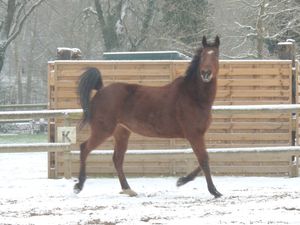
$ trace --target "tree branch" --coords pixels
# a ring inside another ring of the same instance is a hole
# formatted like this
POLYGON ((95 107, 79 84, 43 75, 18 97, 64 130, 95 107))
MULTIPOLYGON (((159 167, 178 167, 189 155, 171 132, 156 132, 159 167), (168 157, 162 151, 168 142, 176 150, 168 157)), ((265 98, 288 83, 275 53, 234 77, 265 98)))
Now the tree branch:
POLYGON ((15 32, 18 25, 18 23, 16 22, 20 21, 21 13, 27 3, 26 2, 22 4, 20 5, 22 6, 20 6, 15 14, 16 14, 15 19, 16 23, 14 24, 12 29, 9 31, 9 35, 14 33, 15 32))
POLYGON ((242 2, 246 5, 250 7, 255 8, 259 7, 264 1, 263 0, 260 2, 256 4, 251 4, 244 0, 239 0, 242 2))
POLYGON ((6 7, 7 7, 7 3, 2 0, 0 0, 0 3, 6 7))
POLYGON ((233 23, 237 24, 240 28, 250 29, 249 30, 255 31, 257 30, 253 27, 249 25, 243 25, 236 21, 233 23))
POLYGON ((94 3, 96 8, 98 20, 99 20, 100 24, 103 28, 106 26, 106 22, 105 21, 103 12, 101 4, 99 1, 100 0, 95 0, 94 3))
POLYGON ((4 21, 3 26, 1 30, 1 36, 0 38, 3 40, 7 39, 9 36, 10 31, 11 27, 13 21, 16 8, 16 4, 15 6, 16 0, 9 0, 8 3, 7 8, 7 12, 4 21))
POLYGON ((19 24, 16 29, 15 32, 12 33, 9 37, 6 42, 6 47, 16 38, 21 31, 26 20, 35 9, 37 7, 43 2, 47 0, 38 0, 36 3, 31 6, 29 10, 28 10, 20 21, 19 24))
POLYGON ((138 39, 135 45, 137 45, 134 47, 138 48, 146 39, 149 32, 150 22, 153 17, 154 13, 154 7, 155 1, 153 0, 148 0, 147 8, 146 12, 142 26, 141 32, 141 36, 139 40, 138 39))
POLYGON ((231 49, 232 50, 239 48, 245 44, 247 40, 247 36, 246 36, 241 43, 231 49))

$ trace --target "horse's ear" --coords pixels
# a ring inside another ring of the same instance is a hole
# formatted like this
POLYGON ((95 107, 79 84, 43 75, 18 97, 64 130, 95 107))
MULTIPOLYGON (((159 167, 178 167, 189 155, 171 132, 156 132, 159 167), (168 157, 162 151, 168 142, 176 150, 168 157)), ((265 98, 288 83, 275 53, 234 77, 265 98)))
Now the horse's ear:
POLYGON ((202 41, 203 48, 204 47, 208 46, 207 45, 207 41, 206 36, 203 36, 202 41))
POLYGON ((215 37, 215 44, 218 48, 220 44, 220 39, 218 35, 215 37))

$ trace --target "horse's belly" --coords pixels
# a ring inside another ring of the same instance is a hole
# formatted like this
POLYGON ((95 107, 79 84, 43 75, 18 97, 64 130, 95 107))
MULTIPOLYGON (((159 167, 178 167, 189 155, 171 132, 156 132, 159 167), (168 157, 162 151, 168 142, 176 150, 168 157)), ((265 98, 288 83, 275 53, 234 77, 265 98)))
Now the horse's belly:
POLYGON ((165 123, 161 124, 155 123, 156 124, 150 123, 144 123, 135 122, 133 123, 123 123, 121 124, 132 132, 145 136, 150 137, 170 138, 179 138, 183 136, 181 130, 174 124, 176 123, 171 124, 167 124, 165 123))

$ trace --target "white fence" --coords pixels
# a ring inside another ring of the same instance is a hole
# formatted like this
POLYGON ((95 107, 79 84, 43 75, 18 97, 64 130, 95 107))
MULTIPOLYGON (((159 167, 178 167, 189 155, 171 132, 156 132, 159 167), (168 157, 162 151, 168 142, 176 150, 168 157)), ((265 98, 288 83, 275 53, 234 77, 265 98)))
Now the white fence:
MULTIPOLYGON (((70 178, 72 173, 71 168, 71 164, 70 143, 37 143, 33 144, 26 144, 0 145, 0 152, 4 152, 8 153, 13 152, 38 152, 42 151, 49 152, 64 152, 65 167, 64 176, 70 178)), ((282 105, 262 105, 240 106, 213 106, 213 113, 229 114, 270 113, 287 113, 296 114, 300 113, 300 104, 284 104, 282 105)), ((64 118, 66 119, 74 117, 76 118, 80 117, 82 113, 82 109, 67 109, 65 110, 44 110, 22 111, 6 111, 0 112, 0 120, 10 120, 33 119, 38 119, 42 118, 46 119, 57 118, 64 118)), ((247 151, 264 151, 264 148, 247 148, 247 151)), ((186 153, 186 150, 175 150, 168 152, 168 154, 172 153, 176 154, 177 152, 186 153)), ((294 151, 300 152, 300 148, 294 147, 291 149, 294 151)), ((284 147, 277 147, 280 149, 284 149, 288 152, 290 148, 284 147)), ((228 149, 225 151, 235 151, 235 149, 228 149)), ((130 150, 128 154, 137 154, 134 152, 130 153, 130 150)), ((219 150, 208 150, 215 152, 219 150)), ((240 148, 239 151, 243 151, 243 148, 240 148)), ((295 168, 298 170, 298 163, 295 168)), ((268 152, 271 149, 267 149, 268 152)))

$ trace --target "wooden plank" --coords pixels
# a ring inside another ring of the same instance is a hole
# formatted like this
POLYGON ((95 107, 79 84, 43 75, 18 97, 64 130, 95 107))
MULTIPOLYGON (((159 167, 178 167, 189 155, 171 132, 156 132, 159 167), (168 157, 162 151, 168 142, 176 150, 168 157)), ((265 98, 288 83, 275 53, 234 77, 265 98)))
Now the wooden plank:
POLYGON ((244 141, 254 141, 252 140, 259 141, 270 141, 274 140, 278 141, 289 140, 290 137, 289 134, 283 133, 264 133, 263 135, 258 133, 236 133, 232 134, 224 133, 208 133, 206 136, 206 140, 214 140, 225 141, 223 140, 232 141, 237 141, 235 140, 244 141))
POLYGON ((234 79, 218 79, 218 85, 223 86, 229 87, 234 86, 265 86, 269 87, 272 86, 289 87, 290 83, 290 81, 286 79, 273 80, 265 79, 242 79, 238 80, 234 79))
POLYGON ((244 121, 237 122, 233 121, 229 122, 228 121, 226 122, 213 122, 210 127, 209 129, 212 130, 259 130, 272 130, 276 132, 280 130, 284 130, 288 131, 290 127, 288 122, 269 122, 265 121, 259 122, 254 121, 250 122, 242 122, 244 121))
POLYGON ((288 174, 288 168, 284 166, 265 166, 267 167, 259 166, 261 167, 253 166, 245 166, 241 167, 241 166, 232 167, 216 166, 212 166, 211 169, 212 173, 216 175, 226 175, 231 174, 247 176, 267 176, 265 175, 272 176, 287 176, 288 174))
POLYGON ((270 97, 288 97, 289 99, 291 91, 289 90, 252 90, 254 89, 246 90, 234 90, 226 89, 224 90, 218 90, 217 93, 217 98, 220 97, 226 98, 243 97, 248 97, 253 98, 253 97, 257 98, 270 97))
POLYGON ((13 153, 32 152, 63 152, 70 151, 70 144, 68 143, 27 143, 25 144, 0 144, 0 153, 13 153))
MULTIPOLYGON (((253 113, 255 110, 254 111, 250 113, 240 114, 237 112, 230 114, 220 113, 222 112, 216 113, 214 110, 215 106, 213 106, 213 119, 229 119, 233 121, 239 121, 247 119, 251 119, 252 121, 257 120, 258 122, 261 118, 263 120, 261 121, 272 122, 289 122, 290 116, 290 114, 286 113, 265 112, 257 113, 258 112, 253 113)), ((234 106, 235 105, 222 105, 228 107, 234 106)), ((253 106, 254 107, 255 107, 254 103, 253 106)), ((222 107, 220 106, 220 108, 224 108, 222 107)), ((251 109, 248 110, 251 111, 251 109)))
MULTIPOLYGON (((248 162, 254 163, 271 162, 286 162, 287 164, 288 165, 292 155, 297 154, 297 152, 289 151, 283 151, 277 152, 272 151, 268 152, 225 152, 221 153, 221 152, 218 153, 210 152, 210 161, 214 162, 215 163, 220 162, 224 163, 229 162, 243 162, 241 163, 248 162)), ((300 153, 299 151, 298 154, 300 153)))
POLYGON ((220 74, 224 75, 224 76, 228 75, 235 76, 254 75, 258 76, 263 75, 287 75, 291 75, 291 67, 289 68, 273 67, 267 68, 256 67, 256 68, 245 66, 246 67, 239 67, 241 68, 234 67, 228 68, 226 69, 221 67, 220 70, 220 74))

